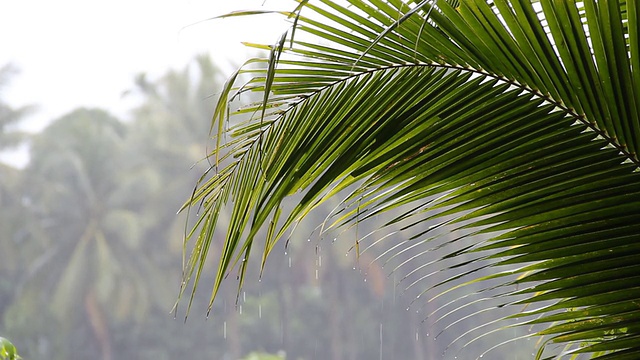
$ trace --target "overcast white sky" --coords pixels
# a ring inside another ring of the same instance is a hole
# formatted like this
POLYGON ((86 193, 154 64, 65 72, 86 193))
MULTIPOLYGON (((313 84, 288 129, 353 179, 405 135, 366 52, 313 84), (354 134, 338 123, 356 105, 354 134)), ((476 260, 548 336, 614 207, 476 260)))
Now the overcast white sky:
MULTIPOLYGON (((80 106, 93 106, 105 108, 119 115, 124 115, 130 105, 120 95, 131 87, 135 74, 146 72, 152 80, 172 68, 183 68, 196 54, 208 52, 223 64, 230 60, 240 62, 246 57, 241 41, 273 43, 286 27, 285 23, 272 16, 213 20, 187 27, 190 24, 232 11, 261 8, 265 0, 112 0, 108 1, 72 0, 22 0, 18 1, 0 0, 0 66, 11 62, 21 71, 3 91, 2 98, 13 106, 36 104, 39 110, 23 124, 28 130, 37 131, 50 121, 80 106)), ((266 2, 265 6, 291 6, 293 2, 274 0, 266 2)))
MULTIPOLYGON (((22 0, 18 1, 0 0, 0 67, 10 62, 19 68, 20 72, 3 91, 2 98, 12 106, 32 104, 37 105, 37 111, 21 124, 27 131, 39 131, 49 122, 80 106, 104 108, 124 118, 132 105, 121 94, 132 87, 134 76, 145 71, 151 79, 159 77, 170 68, 182 68, 198 54, 208 52, 223 65, 236 62, 241 63, 247 56, 241 41, 273 43, 288 25, 275 16, 220 19, 189 25, 236 10, 292 6, 292 2, 277 0, 105 0, 98 1, 82 0, 22 0)), ((19 165, 26 161, 24 150, 0 156, 6 161, 19 165)))

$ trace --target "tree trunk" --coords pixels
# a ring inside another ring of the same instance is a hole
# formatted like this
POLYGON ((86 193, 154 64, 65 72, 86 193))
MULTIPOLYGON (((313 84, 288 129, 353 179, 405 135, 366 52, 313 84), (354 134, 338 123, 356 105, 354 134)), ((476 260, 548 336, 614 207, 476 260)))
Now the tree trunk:
POLYGON ((105 319, 104 312, 101 310, 94 288, 85 297, 85 308, 94 336, 99 344, 100 346, 102 358, 104 360, 112 360, 112 353, 110 335, 108 325, 105 319))

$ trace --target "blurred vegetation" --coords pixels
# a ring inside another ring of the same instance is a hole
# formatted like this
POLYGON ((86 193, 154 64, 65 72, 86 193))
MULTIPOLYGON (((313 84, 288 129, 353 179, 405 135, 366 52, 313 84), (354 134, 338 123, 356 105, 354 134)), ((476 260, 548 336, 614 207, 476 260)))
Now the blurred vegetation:
MULTIPOLYGON (((433 321, 426 316, 452 298, 407 310, 416 294, 401 295, 405 286, 396 286, 402 275, 391 273, 375 261, 376 251, 363 253, 356 262, 349 242, 313 238, 314 229, 301 224, 293 236, 309 237, 309 241, 293 241, 274 253, 267 265, 269 270, 247 282, 239 295, 233 285, 225 288, 205 321, 210 293, 197 293, 187 322, 183 303, 174 315, 170 312, 180 287, 185 214, 176 215, 202 171, 210 165, 203 159, 210 145, 205 135, 223 77, 211 59, 203 56, 181 71, 170 71, 158 80, 141 75, 134 79, 135 88, 127 93, 141 100, 128 121, 122 121, 103 109, 78 109, 56 120, 30 139, 30 162, 22 170, 0 163, 0 334, 11 339, 25 359, 180 359, 319 359, 431 359, 440 357, 452 340, 468 329, 463 327, 447 329, 436 341, 426 333, 433 321)), ((3 124, 15 124, 26 113, 0 101, 0 138, 4 147, 26 138, 3 124)), ((505 346, 493 359, 530 359, 534 344, 505 346)), ((215 269, 207 268, 202 280, 211 284, 215 269)), ((212 254, 222 245, 222 237, 212 244, 212 254)), ((467 346, 486 349, 482 339, 467 346)), ((321 223, 322 211, 308 223, 321 223)), ((408 251, 402 261, 415 255, 408 251)), ((392 244, 399 236, 385 240, 392 244)))

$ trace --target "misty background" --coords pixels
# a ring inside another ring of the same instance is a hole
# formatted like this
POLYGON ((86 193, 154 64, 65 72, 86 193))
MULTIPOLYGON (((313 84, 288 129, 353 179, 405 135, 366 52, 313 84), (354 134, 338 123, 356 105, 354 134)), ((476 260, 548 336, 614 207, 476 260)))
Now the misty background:
MULTIPOLYGON (((249 272, 247 283, 239 293, 231 277, 206 318, 215 265, 216 247, 186 319, 190 292, 172 313, 181 281, 183 242, 187 213, 176 214, 209 164, 205 158, 212 145, 208 133, 216 95, 228 75, 250 55, 239 41, 271 43, 289 24, 274 16, 202 21, 234 10, 261 7, 264 1, 134 1, 130 2, 36 1, 2 2, 0 12, 0 335, 13 341, 24 359, 342 359, 451 359, 488 350, 496 338, 466 343, 487 332, 483 326, 496 319, 474 316, 476 323, 462 322, 449 327, 438 321, 462 303, 469 314, 481 311, 487 304, 471 301, 454 292, 429 303, 417 296, 446 275, 405 280, 404 263, 429 260, 422 247, 410 247, 395 259, 377 258, 396 243, 409 242, 409 235, 374 235, 360 246, 381 242, 356 256, 353 250, 355 229, 320 237, 316 228, 338 202, 319 210, 297 229, 286 247, 284 240, 275 250, 261 279, 257 268, 249 272)), ((527 342, 504 345, 491 359, 528 359, 536 344, 527 342)), ((375 227, 375 223, 363 223, 357 231, 368 235, 375 227)))

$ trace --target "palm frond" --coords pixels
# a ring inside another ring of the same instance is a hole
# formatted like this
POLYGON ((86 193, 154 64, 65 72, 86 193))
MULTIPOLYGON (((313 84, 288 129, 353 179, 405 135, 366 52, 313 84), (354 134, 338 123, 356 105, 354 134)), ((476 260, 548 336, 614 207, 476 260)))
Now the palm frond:
POLYGON ((286 232, 327 199, 351 190, 329 222, 330 227, 349 225, 395 210, 404 211, 381 227, 401 226, 409 241, 392 246, 380 259, 395 257, 409 247, 433 242, 441 231, 465 233, 441 246, 452 249, 442 258, 454 261, 453 265, 430 259, 428 249, 397 266, 418 277, 411 285, 436 296, 478 281, 501 279, 503 305, 541 304, 517 317, 529 316, 526 325, 548 324, 539 334, 550 343, 570 344, 565 353, 591 353, 602 359, 640 357, 639 287, 638 261, 640 246, 640 182, 638 178, 640 59, 638 40, 638 8, 635 2, 541 0, 449 1, 349 0, 349 7, 330 0, 300 1, 294 12, 282 12, 295 23, 295 39, 285 33, 271 49, 263 68, 246 70, 253 78, 234 90, 236 75, 230 80, 217 107, 212 127, 218 129, 215 176, 204 177, 187 206, 202 206, 203 212, 191 236, 196 242, 186 269, 185 283, 196 270, 196 285, 223 208, 231 211, 211 302, 224 278, 237 264, 242 285, 250 253, 262 228, 267 230, 261 264, 286 232), (234 92, 254 91, 262 94, 263 101, 238 111, 238 115, 256 115, 224 132, 228 104, 234 92), (455 270, 462 264, 471 265, 472 270, 447 277, 433 285, 424 285, 429 273, 455 270), (489 267, 496 273, 460 283, 459 279, 489 267), (300 191, 300 201, 288 212, 282 206, 283 200, 300 191), (420 226, 432 220, 437 224, 425 232, 420 226), (474 245, 464 247, 460 239, 474 239, 474 245), (223 134, 233 140, 222 143, 223 134))

